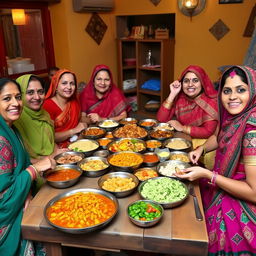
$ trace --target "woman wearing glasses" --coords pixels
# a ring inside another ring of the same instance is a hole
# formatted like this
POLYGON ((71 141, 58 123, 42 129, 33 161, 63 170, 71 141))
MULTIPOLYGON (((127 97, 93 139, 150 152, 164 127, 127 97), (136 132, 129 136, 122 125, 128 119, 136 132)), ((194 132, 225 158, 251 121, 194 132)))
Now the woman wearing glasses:
POLYGON ((186 68, 181 75, 181 78, 170 84, 170 93, 167 99, 164 101, 157 114, 157 119, 161 122, 167 122, 178 131, 180 131, 191 136, 194 148, 204 143, 206 139, 210 137, 216 130, 218 122, 217 92, 205 71, 200 66, 191 65, 186 68))

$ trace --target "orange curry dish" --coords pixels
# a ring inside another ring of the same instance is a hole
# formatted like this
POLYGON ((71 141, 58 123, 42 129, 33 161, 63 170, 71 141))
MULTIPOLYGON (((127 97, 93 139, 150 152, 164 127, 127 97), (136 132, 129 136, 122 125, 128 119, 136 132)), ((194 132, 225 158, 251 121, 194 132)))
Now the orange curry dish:
POLYGON ((61 169, 63 170, 54 171, 50 173, 46 176, 46 179, 49 181, 65 181, 74 179, 80 176, 80 172, 76 170, 72 169, 61 169))
POLYGON ((84 228, 94 226, 103 223, 114 215, 116 211, 116 207, 113 201, 105 196, 100 194, 89 192, 91 193, 85 193, 79 192, 69 196, 65 197, 57 201, 47 209, 47 217, 49 221, 58 226, 66 228, 84 228))

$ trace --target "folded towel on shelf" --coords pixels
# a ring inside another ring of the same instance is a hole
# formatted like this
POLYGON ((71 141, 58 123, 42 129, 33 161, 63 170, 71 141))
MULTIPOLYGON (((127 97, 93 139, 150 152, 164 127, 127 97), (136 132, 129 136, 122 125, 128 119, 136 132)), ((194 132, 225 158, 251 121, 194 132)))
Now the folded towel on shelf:
POLYGON ((141 86, 142 89, 146 89, 156 91, 160 91, 160 89, 161 83, 159 79, 151 79, 147 81, 141 86))

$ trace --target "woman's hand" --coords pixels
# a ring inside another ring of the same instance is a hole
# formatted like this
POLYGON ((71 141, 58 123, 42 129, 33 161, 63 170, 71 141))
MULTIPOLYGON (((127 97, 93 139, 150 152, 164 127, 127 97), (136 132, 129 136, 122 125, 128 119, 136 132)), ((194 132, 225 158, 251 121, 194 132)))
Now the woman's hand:
POLYGON ((167 122, 176 130, 177 131, 178 131, 182 132, 183 130, 183 126, 179 121, 175 120, 171 120, 167 122))
POLYGON ((174 100, 174 98, 178 95, 182 88, 182 87, 181 83, 177 80, 174 81, 174 82, 169 85, 170 89, 170 94, 168 98, 168 102, 169 100, 170 102, 174 100))
POLYGON ((92 113, 88 114, 88 115, 92 123, 94 123, 99 122, 103 120, 97 113, 92 113))
POLYGON ((48 156, 46 157, 45 157, 34 164, 32 165, 36 168, 39 173, 39 174, 49 169, 54 169, 56 167, 56 163, 54 159, 48 156))
POLYGON ((196 167, 192 167, 182 170, 181 171, 178 175, 178 173, 173 174, 176 176, 183 179, 188 179, 186 180, 192 181, 196 180, 200 178, 206 178, 210 180, 212 175, 212 172, 210 170, 200 167, 194 166, 196 167))
POLYGON ((203 145, 202 145, 198 147, 194 150, 190 152, 189 151, 189 155, 190 161, 194 164, 198 164, 198 161, 204 150, 204 149, 203 145))
POLYGON ((81 122, 80 121, 76 127, 72 129, 73 131, 73 136, 75 134, 79 134, 80 132, 86 128, 87 128, 88 125, 85 123, 81 122))

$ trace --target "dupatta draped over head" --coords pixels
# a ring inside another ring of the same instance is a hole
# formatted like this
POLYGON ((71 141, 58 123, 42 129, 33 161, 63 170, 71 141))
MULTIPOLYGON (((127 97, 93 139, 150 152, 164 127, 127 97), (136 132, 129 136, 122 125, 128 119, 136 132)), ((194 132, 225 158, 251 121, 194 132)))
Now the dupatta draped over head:
POLYGON ((193 72, 200 80, 203 90, 201 94, 195 98, 191 99, 182 91, 179 94, 175 103, 175 113, 179 121, 184 125, 188 125, 199 126, 203 124, 204 122, 212 120, 218 120, 217 94, 217 92, 214 87, 210 79, 206 73, 201 67, 194 65, 190 65, 183 71, 179 80, 182 82, 187 72, 193 72))
POLYGON ((69 130, 76 127, 78 124, 80 119, 81 111, 79 102, 77 98, 77 82, 76 77, 74 73, 66 69, 62 69, 62 70, 57 71, 55 75, 53 77, 48 91, 46 95, 45 105, 53 96, 55 96, 58 85, 63 74, 68 73, 72 74, 74 77, 76 86, 75 91, 71 98, 70 99, 67 103, 65 109, 61 112, 60 113, 54 121, 55 131, 56 132, 60 132, 69 130))
MULTIPOLYGON (((31 187, 31 179, 30 174, 26 171, 24 171, 30 164, 29 156, 25 150, 18 136, 6 123, 0 114, 0 131, 1 143, 0 166, 0 240, 0 255, 23 255, 26 245, 26 241, 21 241, 21 222, 23 214, 24 203, 31 187), (10 143, 11 148, 7 147, 10 143), (11 150, 13 154, 9 154, 11 150)), ((0 84, 3 85, 11 81, 10 79, 0 78, 0 84)))
MULTIPOLYGON (((221 85, 224 81, 222 76, 220 83, 218 96, 220 113, 220 126, 221 128, 218 137, 218 148, 215 163, 214 170, 220 174, 233 179, 238 169, 239 163, 241 159, 241 155, 243 138, 247 124, 251 125, 251 126, 256 128, 256 71, 248 67, 242 66, 233 66, 224 72, 224 74, 228 72, 233 68, 236 67, 240 69, 245 73, 247 78, 250 95, 247 105, 242 112, 236 115, 230 115, 227 111, 223 106, 221 102, 221 94, 222 90, 221 85)), ((256 208, 253 204, 240 200, 240 203, 244 210, 256 225, 256 208)), ((209 207, 213 205, 221 194, 221 190, 218 190, 211 200, 209 207)))
POLYGON ((24 75, 20 77, 16 80, 20 85, 22 93, 23 109, 22 113, 20 117, 14 124, 19 131, 21 135, 26 148, 31 158, 37 158, 40 156, 45 156, 49 155, 53 152, 54 148, 54 125, 52 121, 48 112, 42 108, 38 111, 35 111, 29 108, 26 101, 26 91, 29 84, 30 79, 32 75, 24 75))
POLYGON ((116 116, 120 115, 123 111, 130 111, 130 107, 127 102, 123 94, 119 88, 114 84, 112 74, 108 66, 104 65, 97 65, 94 69, 89 82, 81 93, 80 95, 80 99, 82 111, 87 114, 92 113, 97 113, 101 117, 107 118, 116 116), (100 100, 96 95, 94 84, 94 79, 98 72, 104 70, 108 72, 110 77, 111 84, 108 90, 100 100))

